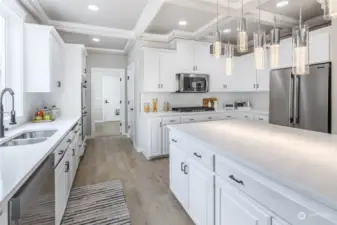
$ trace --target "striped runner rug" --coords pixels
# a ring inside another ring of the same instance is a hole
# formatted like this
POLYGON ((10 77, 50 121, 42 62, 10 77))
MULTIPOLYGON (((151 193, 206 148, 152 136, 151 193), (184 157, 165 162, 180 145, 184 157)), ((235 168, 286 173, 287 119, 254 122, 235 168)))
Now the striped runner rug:
POLYGON ((62 221, 62 225, 131 225, 130 214, 126 202, 121 181, 116 180, 113 181, 72 188, 65 213, 62 221))

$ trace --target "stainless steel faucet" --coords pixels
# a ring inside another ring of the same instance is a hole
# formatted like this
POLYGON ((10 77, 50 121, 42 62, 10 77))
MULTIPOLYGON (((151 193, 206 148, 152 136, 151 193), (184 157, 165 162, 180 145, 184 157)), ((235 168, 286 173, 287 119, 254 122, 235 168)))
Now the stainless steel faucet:
POLYGON ((0 138, 3 138, 4 136, 5 131, 4 122, 4 113, 3 98, 6 92, 8 92, 11 94, 12 98, 12 105, 11 118, 10 125, 12 125, 16 124, 15 110, 13 109, 15 108, 14 101, 14 92, 13 90, 9 88, 6 88, 2 90, 0 94, 0 138))

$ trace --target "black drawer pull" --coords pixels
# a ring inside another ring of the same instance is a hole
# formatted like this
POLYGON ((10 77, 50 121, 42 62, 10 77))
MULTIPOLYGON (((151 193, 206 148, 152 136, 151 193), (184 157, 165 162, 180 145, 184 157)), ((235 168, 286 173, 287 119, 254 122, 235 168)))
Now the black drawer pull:
POLYGON ((172 123, 177 121, 173 120, 170 120, 171 121, 168 121, 172 123))
POLYGON ((58 155, 63 155, 64 151, 65 150, 60 150, 58 153, 58 155))
POLYGON ((195 120, 191 118, 191 119, 188 120, 193 121, 195 120))
POLYGON ((193 155, 199 158, 202 158, 202 156, 196 153, 192 153, 195 154, 193 155))
POLYGON ((181 171, 184 172, 184 162, 182 162, 181 165, 181 171))
POLYGON ((186 174, 188 174, 187 167, 189 166, 185 165, 184 168, 184 174, 188 175, 186 174))
POLYGON ((258 120, 262 121, 263 119, 262 118, 258 118, 258 120))
POLYGON ((172 138, 172 142, 178 143, 177 142, 177 140, 173 139, 172 138))
POLYGON ((65 171, 65 172, 69 172, 69 170, 70 164, 68 160, 65 165, 66 166, 65 171))
POLYGON ((208 117, 209 120, 214 119, 212 117, 208 117))
POLYGON ((242 180, 238 180, 237 177, 236 179, 234 175, 231 175, 228 177, 237 183, 242 185, 243 186, 244 186, 244 182, 242 180))

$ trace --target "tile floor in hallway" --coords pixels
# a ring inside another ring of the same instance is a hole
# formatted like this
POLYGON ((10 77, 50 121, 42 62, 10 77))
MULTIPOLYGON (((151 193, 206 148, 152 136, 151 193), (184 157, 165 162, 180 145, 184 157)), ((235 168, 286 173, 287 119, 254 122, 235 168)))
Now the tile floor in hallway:
POLYGON ((94 140, 89 140, 86 152, 82 160, 77 173, 74 185, 79 186, 118 179, 122 181, 127 202, 131 215, 132 225, 192 225, 194 224, 170 191, 169 188, 169 159, 160 159, 152 161, 147 161, 143 155, 135 151, 129 139, 125 137, 117 136, 111 136, 109 137, 101 137, 94 140))

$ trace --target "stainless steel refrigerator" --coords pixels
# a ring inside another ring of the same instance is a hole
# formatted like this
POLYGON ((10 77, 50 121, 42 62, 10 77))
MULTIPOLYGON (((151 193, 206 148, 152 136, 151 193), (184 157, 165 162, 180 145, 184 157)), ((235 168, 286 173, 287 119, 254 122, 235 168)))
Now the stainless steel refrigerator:
POLYGON ((321 64, 315 64, 310 66, 310 75, 297 76, 293 75, 291 68, 272 70, 270 80, 270 97, 269 122, 273 124, 297 128, 326 133, 331 133, 331 63, 325 63, 321 64))

